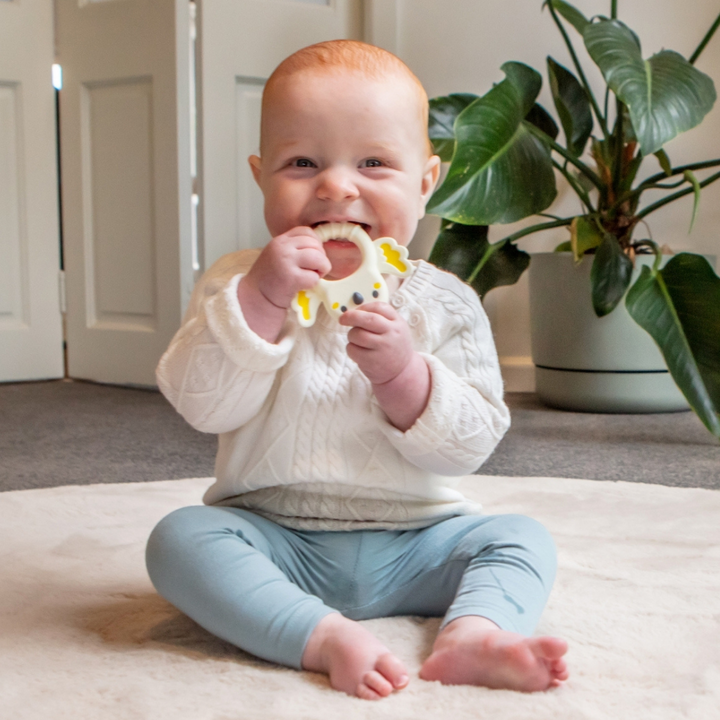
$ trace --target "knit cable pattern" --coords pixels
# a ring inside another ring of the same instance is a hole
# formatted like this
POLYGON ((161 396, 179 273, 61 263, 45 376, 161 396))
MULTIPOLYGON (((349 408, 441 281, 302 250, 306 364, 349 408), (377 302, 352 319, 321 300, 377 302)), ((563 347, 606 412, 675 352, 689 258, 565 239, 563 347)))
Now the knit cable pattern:
POLYGON ((216 483, 207 492, 204 502, 244 506, 289 526, 310 529, 346 529, 352 527, 419 527, 450 515, 480 511, 454 488, 452 477, 475 471, 492 451, 509 425, 509 414, 502 400, 502 381, 489 323, 475 293, 458 279, 423 262, 414 262, 414 272, 389 299, 409 325, 415 346, 431 369, 431 394, 426 408, 411 429, 403 433, 391 425, 372 394, 371 385, 346 353, 347 331, 322 312, 312 328, 299 328, 292 313, 279 343, 266 343, 247 327, 235 291, 241 276, 227 257, 207 272, 195 293, 185 322, 158 365, 157 378, 162 391, 190 423, 202 431, 220 433, 216 483))

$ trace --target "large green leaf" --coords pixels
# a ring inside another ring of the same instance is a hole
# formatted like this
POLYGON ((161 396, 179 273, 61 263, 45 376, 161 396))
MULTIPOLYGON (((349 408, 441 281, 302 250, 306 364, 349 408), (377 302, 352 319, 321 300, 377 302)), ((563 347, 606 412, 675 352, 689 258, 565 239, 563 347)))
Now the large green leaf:
POLYGON ((602 317, 610 313, 618 304, 627 290, 630 282, 633 268, 632 263, 622 250, 618 241, 613 235, 605 234, 604 239, 597 249, 591 270, 591 289, 593 306, 597 316, 602 317))
POLYGON ((716 95, 712 80, 694 67, 676 52, 664 50, 644 61, 638 39, 630 29, 618 20, 602 19, 586 26, 584 33, 585 44, 589 53, 602 72, 608 85, 620 100, 628 106, 633 128, 640 144, 643 155, 647 156, 655 152, 677 135, 698 125, 714 104, 716 95))
POLYGON ((526 116, 525 120, 544 132, 554 141, 559 133, 559 129, 553 118, 545 109, 541 104, 535 103, 526 116))
POLYGON ((630 314, 656 341, 664 357, 671 375, 695 412, 710 431, 720 439, 720 280, 704 257, 683 252, 672 258, 662 270, 655 272, 645 266, 640 276, 627 294, 626 306, 630 314))
POLYGON ((429 116, 428 133, 435 153, 439 155, 443 162, 448 162, 452 159, 455 143, 454 124, 457 117, 465 108, 477 99, 478 95, 458 93, 431 99, 429 103, 429 116))
POLYGON ((430 254, 429 261, 438 267, 453 273, 463 280, 467 280, 489 246, 487 226, 470 226, 457 223, 445 222, 437 238, 430 254))
POLYGON ((507 63, 501 66, 507 77, 485 95, 469 105, 457 117, 454 127, 456 141, 455 152, 445 181, 432 197, 427 208, 428 212, 467 225, 484 225, 513 222, 546 209, 556 196, 555 180, 548 146, 526 129, 523 120, 533 107, 541 85, 540 74, 522 63, 507 63))
POLYGON ((569 152, 578 157, 582 154, 593 128, 593 120, 589 101, 585 91, 575 76, 568 70, 548 56, 547 61, 549 82, 553 98, 566 138, 566 145, 569 152))
MULTIPOLYGON (((451 161, 455 146, 454 122, 459 114, 474 101, 478 99, 478 95, 458 93, 434 98, 429 101, 429 113, 428 134, 433 146, 434 152, 439 155, 443 162, 451 161)), ((552 117, 540 104, 535 103, 525 117, 527 121, 539 128, 554 140, 560 131, 552 117)))
POLYGON ((536 70, 520 62, 508 61, 501 66, 501 70, 505 73, 506 79, 516 88, 521 105, 521 110, 522 116, 524 119, 533 107, 536 99, 542 87, 542 77, 536 70))
POLYGON ((586 252, 596 248, 602 244, 604 237, 597 224, 593 219, 585 216, 574 217, 570 227, 571 237, 568 249, 573 252, 574 258, 576 262, 581 261, 586 252))
POLYGON ((553 8, 566 20, 575 27, 576 30, 582 35, 586 26, 590 23, 581 12, 572 5, 562 0, 547 0, 552 3, 553 8))
POLYGON ((487 236, 488 230, 487 226, 470 226, 457 223, 450 223, 443 228, 436 241, 429 259, 436 266, 452 272, 465 281, 469 279, 480 261, 487 256, 487 260, 472 282, 472 286, 481 298, 494 287, 513 284, 517 281, 529 264, 530 256, 510 242, 502 241, 494 246, 489 243, 487 236))

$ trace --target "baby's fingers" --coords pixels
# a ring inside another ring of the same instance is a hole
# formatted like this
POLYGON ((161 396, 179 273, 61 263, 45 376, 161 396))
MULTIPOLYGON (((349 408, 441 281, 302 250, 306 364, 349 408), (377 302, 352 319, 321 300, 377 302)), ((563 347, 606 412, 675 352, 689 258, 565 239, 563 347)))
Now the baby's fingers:
POLYGON ((317 272, 320 277, 324 276, 331 270, 332 266, 328 258, 321 248, 306 248, 298 250, 296 260, 298 267, 304 270, 311 270, 317 272))
POLYGON ((350 310, 342 314, 339 320, 340 324, 355 328, 360 328, 375 333, 383 333, 388 332, 391 327, 393 322, 399 317, 394 309, 389 304, 378 302, 365 304, 360 308, 350 310))
POLYGON ((374 350, 382 346, 385 335, 363 329, 358 327, 354 327, 349 332, 347 337, 349 345, 353 345, 359 348, 374 350))

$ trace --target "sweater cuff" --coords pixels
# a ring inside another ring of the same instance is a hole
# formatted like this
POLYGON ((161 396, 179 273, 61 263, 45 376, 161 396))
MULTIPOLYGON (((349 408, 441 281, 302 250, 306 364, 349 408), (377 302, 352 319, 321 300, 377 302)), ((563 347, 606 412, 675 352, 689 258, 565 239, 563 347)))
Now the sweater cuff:
POLYGON ((296 328, 288 321, 283 328, 277 342, 273 344, 266 341, 250 329, 244 317, 237 295, 237 286, 243 275, 238 273, 224 287, 216 288, 210 284, 205 288, 206 297, 204 305, 208 328, 227 357, 237 366, 250 371, 265 373, 275 371, 286 363, 295 341, 296 328))
POLYGON ((462 398, 462 383, 440 360, 429 354, 420 353, 430 369, 431 377, 431 390, 427 405, 420 416, 410 428, 404 433, 391 424, 377 402, 373 398, 373 409, 380 422, 381 430, 397 449, 407 458, 425 455, 433 452, 443 445, 452 431, 455 409, 462 398))

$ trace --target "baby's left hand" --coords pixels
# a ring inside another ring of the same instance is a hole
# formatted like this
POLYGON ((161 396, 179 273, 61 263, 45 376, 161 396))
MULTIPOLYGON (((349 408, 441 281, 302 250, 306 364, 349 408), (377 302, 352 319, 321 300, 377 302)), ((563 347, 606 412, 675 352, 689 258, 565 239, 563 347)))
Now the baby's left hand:
POLYGON ((356 362, 360 369, 374 385, 386 383, 396 378, 407 366, 414 355, 414 350, 410 330, 406 322, 391 305, 383 302, 371 302, 343 313, 339 320, 341 325, 350 326, 347 350, 349 357, 356 362))

